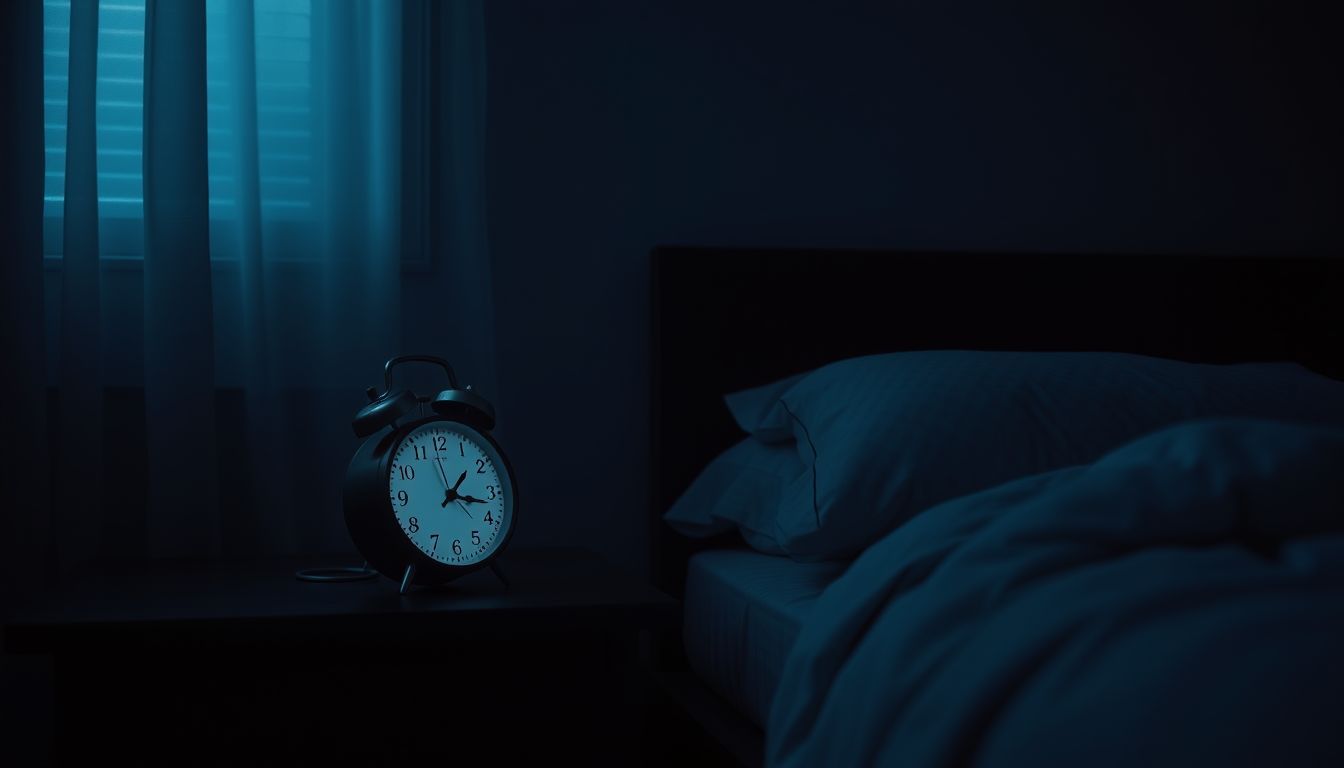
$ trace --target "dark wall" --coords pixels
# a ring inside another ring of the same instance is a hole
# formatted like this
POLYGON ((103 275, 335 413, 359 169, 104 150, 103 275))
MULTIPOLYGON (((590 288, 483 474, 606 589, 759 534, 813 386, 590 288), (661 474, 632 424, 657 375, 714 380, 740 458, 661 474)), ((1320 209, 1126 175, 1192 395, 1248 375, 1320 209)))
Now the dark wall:
POLYGON ((960 2, 815 3, 631 2, 536 3, 492 0, 487 9, 489 63, 488 202, 495 272, 502 430, 517 466, 526 514, 517 541, 587 544, 630 566, 644 566, 647 439, 647 252, 659 243, 1063 251, 1262 252, 1338 250, 1344 239, 1341 217, 1340 66, 1333 42, 1337 21, 1298 3, 960 2))

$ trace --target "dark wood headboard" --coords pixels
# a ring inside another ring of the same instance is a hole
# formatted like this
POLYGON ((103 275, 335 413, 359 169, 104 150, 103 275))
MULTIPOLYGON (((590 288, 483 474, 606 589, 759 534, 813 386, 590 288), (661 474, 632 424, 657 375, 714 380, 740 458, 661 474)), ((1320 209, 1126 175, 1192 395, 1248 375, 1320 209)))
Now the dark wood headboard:
POLYGON ((723 403, 721 395, 848 356, 887 351, 948 348, 979 349, 1124 351, 1200 362, 1292 360, 1337 378, 1344 378, 1344 260, 1325 256, 1243 257, 1092 254, 1067 255, 717 249, 666 247, 652 252, 651 561, 655 583, 672 594, 681 594, 686 556, 703 542, 689 542, 668 529, 660 517, 706 463, 741 437, 723 403))

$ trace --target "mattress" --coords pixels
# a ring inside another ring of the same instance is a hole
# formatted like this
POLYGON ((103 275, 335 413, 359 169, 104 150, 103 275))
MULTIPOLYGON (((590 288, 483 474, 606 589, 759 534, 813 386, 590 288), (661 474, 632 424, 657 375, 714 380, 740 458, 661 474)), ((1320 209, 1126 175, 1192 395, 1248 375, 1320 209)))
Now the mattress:
POLYGON ((756 724, 764 727, 785 660, 812 606, 825 587, 843 572, 846 563, 828 562, 803 563, 746 549, 728 549, 701 552, 689 559, 684 602, 684 643, 690 667, 711 687, 756 724))

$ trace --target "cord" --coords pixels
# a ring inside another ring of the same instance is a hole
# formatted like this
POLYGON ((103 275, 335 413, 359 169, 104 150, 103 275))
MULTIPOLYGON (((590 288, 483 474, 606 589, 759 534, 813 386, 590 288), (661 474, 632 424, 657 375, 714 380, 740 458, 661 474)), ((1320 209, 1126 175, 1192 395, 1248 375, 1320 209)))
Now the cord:
POLYGON ((295 577, 302 581, 321 583, 331 583, 360 581, 374 578, 379 575, 377 571, 370 569, 366 565, 361 567, 331 567, 304 569, 295 572, 295 577))

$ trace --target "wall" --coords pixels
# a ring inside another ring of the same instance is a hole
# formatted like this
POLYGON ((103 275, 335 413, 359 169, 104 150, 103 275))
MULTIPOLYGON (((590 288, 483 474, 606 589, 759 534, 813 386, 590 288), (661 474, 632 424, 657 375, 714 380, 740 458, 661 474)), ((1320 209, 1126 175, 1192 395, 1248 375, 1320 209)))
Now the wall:
POLYGON ((659 243, 1076 251, 1337 252, 1344 238, 1341 220, 1340 67, 1330 39, 1335 23, 1293 3, 992 2, 787 3, 629 2, 540 3, 494 0, 487 8, 489 70, 488 203, 495 279, 502 430, 521 478, 524 512, 518 542, 586 544, 635 569, 644 567, 647 435, 647 253, 659 243))

